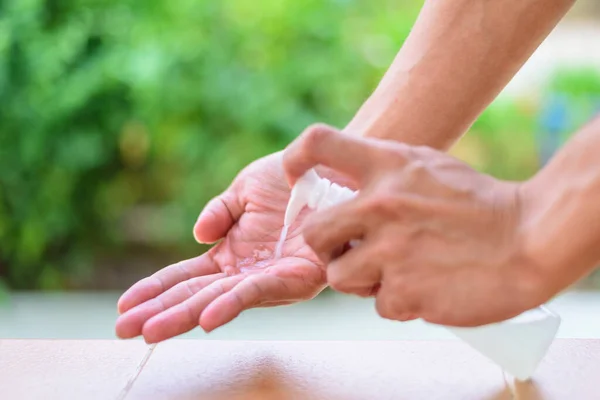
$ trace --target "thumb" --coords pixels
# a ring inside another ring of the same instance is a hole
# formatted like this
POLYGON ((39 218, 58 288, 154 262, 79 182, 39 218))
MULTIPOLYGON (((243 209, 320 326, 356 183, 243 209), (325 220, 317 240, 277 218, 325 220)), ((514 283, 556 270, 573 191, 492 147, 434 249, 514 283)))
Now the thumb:
POLYGON ((197 242, 207 244, 213 243, 224 237, 236 221, 241 217, 244 208, 240 201, 237 191, 229 187, 225 192, 209 201, 200 214, 195 224, 193 233, 197 242))

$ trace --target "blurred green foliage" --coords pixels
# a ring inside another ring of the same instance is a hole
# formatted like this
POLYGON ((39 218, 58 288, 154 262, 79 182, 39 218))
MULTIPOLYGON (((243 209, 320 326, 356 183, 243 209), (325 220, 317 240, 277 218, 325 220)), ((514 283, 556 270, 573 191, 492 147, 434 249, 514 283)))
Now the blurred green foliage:
MULTIPOLYGON (((227 0, 198 2, 193 0, 0 0, 0 259, 0 285, 18 289, 56 289, 106 287, 99 280, 114 265, 117 271, 115 286, 124 287, 124 273, 139 268, 149 271, 161 267, 164 259, 177 260, 200 252, 191 235, 192 224, 205 202, 225 188, 242 167, 258 157, 281 149, 308 125, 318 120, 342 127, 372 91, 410 31, 423 1, 367 0, 227 0)), ((536 128, 535 109, 530 103, 497 102, 483 114, 463 143, 475 143, 468 156, 479 169, 506 178, 524 178, 537 168, 532 130, 536 128)), ((556 88, 593 87, 579 73, 558 79, 556 88)))
POLYGON ((560 122, 560 141, 557 145, 562 145, 600 110, 600 72, 593 67, 559 67, 552 73, 540 92, 530 97, 500 98, 487 108, 473 125, 468 135, 463 140, 474 143, 473 155, 466 154, 465 157, 478 169, 503 179, 522 180, 529 178, 542 166, 538 156, 542 142, 552 137, 548 120, 555 123, 560 122), (560 106, 557 110, 548 106, 558 99, 560 106))
POLYGON ((476 140, 478 144, 476 162, 470 163, 475 167, 498 178, 514 180, 523 180, 528 178, 538 169, 538 161, 536 155, 536 148, 537 144, 533 133, 536 128, 536 105, 529 100, 499 99, 486 109, 473 125, 468 135, 464 140, 476 140))
POLYGON ((567 140, 573 133, 590 119, 590 116, 600 112, 600 70, 593 67, 570 67, 558 70, 551 78, 543 95, 546 96, 559 96, 563 98, 568 108, 568 118, 563 135, 563 142, 567 140))
POLYGON ((547 87, 547 91, 564 94, 573 96, 574 100, 578 98, 584 100, 593 97, 596 104, 600 95, 600 72, 596 67, 572 67, 560 69, 554 73, 547 87))
POLYGON ((343 126, 372 89, 406 37, 419 10, 420 2, 329 0, 225 0, 200 2, 192 0, 0 0, 0 274, 13 289, 74 288, 83 282, 94 285, 91 273, 111 261, 110 254, 123 258, 161 248, 179 258, 199 251, 191 236, 192 224, 205 202, 227 186, 236 173, 251 160, 281 148, 310 123, 321 121, 343 126))

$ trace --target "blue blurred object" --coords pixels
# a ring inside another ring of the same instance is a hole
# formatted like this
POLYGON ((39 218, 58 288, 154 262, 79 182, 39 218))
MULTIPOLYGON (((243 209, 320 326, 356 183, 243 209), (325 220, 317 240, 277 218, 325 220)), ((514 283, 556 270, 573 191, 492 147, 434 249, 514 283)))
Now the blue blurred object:
POLYGON ((538 147, 538 154, 541 165, 540 167, 544 166, 561 145, 561 135, 567 130, 569 125, 568 100, 567 96, 553 93, 546 101, 542 108, 540 115, 540 130, 537 135, 538 147))
POLYGON ((600 116, 600 96, 596 97, 595 97, 593 102, 595 103, 595 107, 594 112, 592 117, 594 118, 600 116))
POLYGON ((562 146, 564 135, 576 130, 578 126, 595 117, 600 115, 600 96, 588 96, 584 98, 570 96, 568 95, 555 92, 550 95, 543 104, 539 119, 540 130, 537 135, 538 149, 539 159, 542 167, 549 161, 557 150, 562 146))

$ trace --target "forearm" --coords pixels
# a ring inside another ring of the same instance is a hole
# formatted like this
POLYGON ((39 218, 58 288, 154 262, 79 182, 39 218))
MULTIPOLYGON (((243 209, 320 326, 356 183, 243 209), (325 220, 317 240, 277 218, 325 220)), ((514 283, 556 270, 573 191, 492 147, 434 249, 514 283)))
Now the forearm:
POLYGON ((478 116, 500 92, 568 10, 575 0, 427 0, 407 40, 377 88, 345 129, 349 133, 396 140, 446 150, 468 129, 478 116))
POLYGON ((600 118, 596 118, 579 133, 553 158, 549 164, 532 179, 523 185, 524 247, 525 254, 537 263, 548 280, 549 288, 556 292, 573 283, 600 264, 600 160, 600 118))

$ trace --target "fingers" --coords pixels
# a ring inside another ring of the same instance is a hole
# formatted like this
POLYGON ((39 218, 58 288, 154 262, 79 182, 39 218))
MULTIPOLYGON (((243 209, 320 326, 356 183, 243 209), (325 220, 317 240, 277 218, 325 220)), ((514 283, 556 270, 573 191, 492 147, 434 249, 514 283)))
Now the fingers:
POLYGON ((255 275, 246 278, 228 292, 220 296, 211 303, 207 307, 201 315, 199 323, 207 333, 233 320, 242 312, 272 298, 287 298, 289 293, 281 293, 283 288, 281 283, 277 277, 273 275, 255 275))
MULTIPOLYGON (((205 331, 209 332, 231 321, 245 310, 263 305, 284 304, 294 300, 300 300, 314 297, 326 285, 310 281, 316 279, 321 282, 319 269, 313 264, 305 260, 295 259, 288 259, 288 265, 281 264, 271 272, 265 272, 254 275, 238 275, 217 280, 202 289, 192 296, 156 315, 143 324, 142 333, 147 343, 155 343, 182 334, 200 325, 205 331), (298 280, 298 275, 305 278, 298 280)), ((173 301, 178 300, 174 293, 173 301)))
POLYGON ((220 296, 229 291, 244 279, 244 275, 237 275, 215 281, 189 298, 180 303, 173 306, 148 320, 143 326, 142 333, 147 343, 156 343, 187 332, 193 329, 199 325, 200 315, 208 305, 220 296))
POLYGON ((357 239, 361 239, 367 231, 366 219, 361 210, 359 199, 354 199, 329 208, 326 211, 314 213, 308 217, 304 224, 303 231, 303 236, 306 242, 312 249, 322 262, 327 264, 337 250, 343 248, 349 241, 357 239))
POLYGON ((179 283, 155 298, 153 298, 129 310, 118 318, 116 325, 116 332, 117 336, 123 339, 131 338, 139 336, 146 321, 164 311, 188 299, 212 283, 227 276, 223 273, 217 273, 215 274, 197 277, 179 283))
POLYGON ((243 207, 234 189, 230 187, 222 194, 209 201, 199 216, 194 227, 194 236, 197 242, 208 244, 213 243, 224 237, 231 227, 241 216, 243 212, 243 207))
POLYGON ((156 343, 184 333, 200 325, 208 332, 232 320, 245 310, 254 307, 288 304, 297 301, 312 298, 325 287, 324 272, 317 266, 308 260, 297 258, 285 258, 278 265, 256 274, 242 274, 231 276, 221 273, 196 277, 179 283, 142 304, 129 310, 118 319, 116 329, 117 335, 122 338, 130 338, 142 334, 148 343, 156 343))
POLYGON ((390 280, 382 279, 382 283, 376 297, 376 310, 381 317, 392 320, 403 321, 407 321, 415 319, 420 315, 421 308, 420 295, 417 293, 418 285, 409 285, 404 277, 395 277, 390 280))
POLYGON ((118 311, 121 314, 142 303, 155 297, 169 289, 178 283, 188 280, 192 277, 208 275, 220 272, 210 253, 206 253, 202 255, 191 259, 182 261, 162 269, 149 277, 143 279, 135 284, 122 295, 118 302, 118 311))
POLYGON ((378 290, 381 279, 381 271, 377 255, 358 246, 358 247, 350 250, 328 264, 327 271, 327 281, 331 288, 339 292, 357 295, 363 297, 367 297, 371 296, 378 290))
POLYGON ((200 324, 205 331, 211 331, 229 322, 235 318, 242 312, 247 309, 256 307, 282 305, 312 298, 325 288, 325 282, 324 275, 320 269, 310 261, 298 258, 288 258, 283 260, 275 267, 264 273, 249 276, 229 291, 212 302, 201 315, 200 324))
POLYGON ((358 183, 362 182, 369 174, 373 166, 372 157, 373 147, 371 143, 361 138, 344 134, 329 126, 320 124, 309 127, 284 151, 283 162, 288 181, 292 186, 305 172, 319 164, 333 169, 350 177, 358 183))
POLYGON ((387 291, 382 293, 380 289, 380 293, 376 297, 376 307, 377 313, 383 318, 398 321, 404 321, 402 322, 413 320, 418 318, 418 314, 411 311, 409 306, 404 302, 402 298, 392 298, 387 291))

